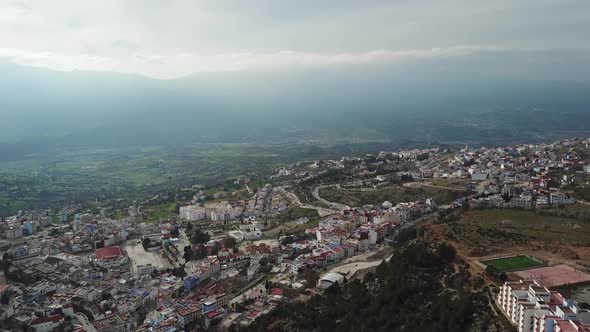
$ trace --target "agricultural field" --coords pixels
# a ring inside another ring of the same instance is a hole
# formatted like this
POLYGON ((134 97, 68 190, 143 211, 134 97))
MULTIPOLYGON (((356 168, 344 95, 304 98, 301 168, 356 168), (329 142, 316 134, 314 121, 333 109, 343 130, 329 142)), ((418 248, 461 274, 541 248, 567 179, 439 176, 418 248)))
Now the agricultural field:
MULTIPOLYGON (((97 148, 57 149, 11 158, 0 158, 0 217, 8 216, 22 209, 61 207, 72 202, 86 204, 93 202, 103 207, 121 208, 143 201, 159 193, 200 184, 210 188, 240 176, 251 178, 250 187, 253 191, 265 184, 274 167, 309 158, 317 159, 342 156, 354 147, 358 153, 374 152, 380 145, 355 143, 345 144, 280 144, 221 143, 201 144, 196 143, 185 146, 143 146, 119 148, 97 148)), ((302 187, 298 195, 305 204, 315 201, 307 188, 302 187)), ((240 198, 246 198, 247 194, 240 192, 240 198)), ((389 149, 398 146, 390 142, 389 149)), ((232 191, 239 188, 223 188, 232 191)))
POLYGON ((543 262, 524 255, 519 255, 521 256, 517 256, 495 259, 491 260, 481 261, 481 263, 487 266, 494 266, 498 272, 507 272, 543 266, 543 262))
POLYGON ((419 200, 423 200, 427 198, 434 198, 438 204, 447 204, 465 195, 463 191, 452 191, 447 189, 423 186, 418 188, 409 188, 396 186, 386 188, 367 191, 363 191, 340 189, 333 187, 322 188, 319 193, 321 197, 329 201, 347 205, 353 207, 360 206, 366 204, 371 204, 375 205, 387 201, 396 204, 402 202, 406 202, 419 200))

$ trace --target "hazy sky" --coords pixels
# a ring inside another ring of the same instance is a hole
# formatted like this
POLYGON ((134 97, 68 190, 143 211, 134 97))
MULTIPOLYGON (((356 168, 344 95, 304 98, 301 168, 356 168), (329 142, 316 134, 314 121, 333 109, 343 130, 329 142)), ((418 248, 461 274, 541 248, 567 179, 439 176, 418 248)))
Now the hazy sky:
POLYGON ((513 69, 541 72, 548 78, 554 73, 585 73, 590 66, 590 0, 481 0, 393 0, 389 1, 353 0, 109 0, 82 1, 78 0, 24 1, 0 0, 0 57, 18 64, 61 70, 82 70, 128 72, 160 78, 170 78, 206 71, 224 71, 266 68, 307 68, 382 63, 400 64, 436 59, 466 60, 471 64, 492 57, 502 64, 501 70, 509 72, 513 69))

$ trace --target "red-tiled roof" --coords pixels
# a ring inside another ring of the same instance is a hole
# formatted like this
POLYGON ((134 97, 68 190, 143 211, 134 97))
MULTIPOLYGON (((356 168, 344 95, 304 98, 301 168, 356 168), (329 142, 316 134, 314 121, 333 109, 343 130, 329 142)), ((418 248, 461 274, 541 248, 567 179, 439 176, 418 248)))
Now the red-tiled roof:
POLYGON ((206 316, 210 319, 212 319, 218 316, 222 313, 223 313, 223 309, 221 308, 219 308, 207 313, 206 316))
POLYGON ((272 296, 273 295, 277 295, 282 296, 284 292, 285 291, 281 288, 275 288, 271 289, 271 291, 272 296))
POLYGON ((0 294, 2 294, 7 291, 10 287, 10 285, 0 285, 0 294))
POLYGON ((260 311, 254 310, 248 315, 248 317, 253 319, 257 317, 258 317, 258 316, 260 313, 260 311))
POLYGON ((564 299, 562 295, 558 292, 551 292, 550 297, 550 304, 558 305, 562 305, 564 301, 564 299))
POLYGON ((95 254, 97 259, 109 259, 118 257, 123 255, 121 248, 117 246, 110 246, 112 247, 107 247, 96 250, 95 254))

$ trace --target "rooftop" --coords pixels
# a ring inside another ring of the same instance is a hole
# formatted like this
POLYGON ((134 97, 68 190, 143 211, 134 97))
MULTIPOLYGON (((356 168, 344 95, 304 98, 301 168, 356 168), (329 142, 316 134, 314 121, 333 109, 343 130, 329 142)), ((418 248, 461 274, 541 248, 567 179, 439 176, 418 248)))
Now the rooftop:
POLYGON ((111 246, 113 247, 108 247, 97 249, 95 253, 97 259, 110 259, 118 257, 123 255, 123 253, 120 247, 116 246, 111 246))

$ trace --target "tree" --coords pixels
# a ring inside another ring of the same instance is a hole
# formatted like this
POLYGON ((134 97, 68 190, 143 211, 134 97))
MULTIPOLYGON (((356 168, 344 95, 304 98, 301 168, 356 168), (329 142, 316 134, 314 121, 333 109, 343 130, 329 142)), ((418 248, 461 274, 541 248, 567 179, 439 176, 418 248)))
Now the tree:
MULTIPOLYGON (((401 250, 394 252, 389 263, 381 269, 366 274, 364 283, 359 280, 351 280, 337 284, 320 294, 314 295, 305 303, 297 302, 280 304, 274 311, 258 319, 244 331, 265 331, 270 326, 288 326, 288 330, 307 331, 311 330, 326 331, 400 331, 409 329, 413 331, 481 331, 488 330, 490 326, 489 320, 485 321, 485 315, 489 315, 488 302, 485 293, 473 292, 470 282, 445 283, 440 281, 455 274, 451 262, 441 261, 437 251, 429 246, 419 242, 410 244, 401 250)), ((309 278, 313 271, 307 269, 304 274, 309 278)))
POLYGON ((191 246, 185 246, 184 248, 184 252, 183 257, 185 260, 187 262, 191 260, 192 260, 194 254, 191 246))
POLYGON ((416 239, 417 235, 417 231, 415 227, 411 227, 400 230, 395 237, 395 241, 397 245, 398 246, 402 246, 412 240, 416 239))
POLYGON ((207 242, 211 239, 210 238, 209 234, 206 232, 204 232, 199 229, 195 229, 192 234, 190 240, 192 244, 202 244, 207 242))
POLYGON ((449 262, 453 261, 456 255, 456 249, 451 245, 445 242, 441 243, 440 243, 437 249, 439 257, 443 260, 447 262, 449 262))
POLYGON ((198 245, 193 257, 196 259, 202 259, 206 257, 207 255, 207 251, 206 247, 202 244, 198 245))
POLYGON ((10 298, 9 292, 4 292, 1 297, 0 300, 0 304, 5 305, 9 304, 10 298))
POLYGON ((262 257, 259 262, 260 266, 264 267, 264 266, 268 265, 269 261, 268 257, 262 257))
POLYGON ((422 161, 427 159, 429 158, 429 154, 426 152, 421 154, 420 154, 415 158, 419 161, 422 161))
POLYGON ((216 240, 212 248, 211 253, 213 255, 217 255, 217 254, 221 248, 221 244, 217 241, 216 240))
POLYGON ((8 275, 10 264, 11 266, 11 259, 12 259, 11 255, 6 252, 5 252, 0 263, 5 276, 8 275))
POLYGON ((172 237, 177 238, 179 237, 180 233, 179 229, 178 227, 174 227, 171 231, 170 234, 172 237))
POLYGON ((223 239, 223 244, 225 248, 234 248, 237 244, 237 242, 235 238, 231 237, 228 237, 223 239))
POLYGON ((189 234, 192 230, 193 228, 193 223, 189 221, 187 224, 186 229, 186 230, 189 234))
POLYGON ((295 240, 293 236, 287 236, 281 240, 281 245, 285 246, 291 244, 295 242, 295 240))
POLYGON ((146 237, 145 236, 142 240, 142 245, 144 249, 145 250, 147 251, 150 246, 151 240, 150 238, 146 237))
POLYGON ((498 277, 500 281, 505 282, 508 278, 506 273, 505 272, 501 272, 503 273, 500 273, 498 277))
POLYGON ((304 278, 306 281, 306 287, 309 288, 315 288, 319 280, 319 274, 313 270, 309 268, 307 268, 304 272, 304 278))
POLYGON ((183 278, 187 276, 187 274, 183 267, 182 266, 174 268, 173 273, 174 276, 178 277, 183 279, 183 278))
POLYGON ((486 274, 493 277, 496 276, 497 272, 498 272, 497 268, 493 265, 487 265, 485 269, 486 274))

